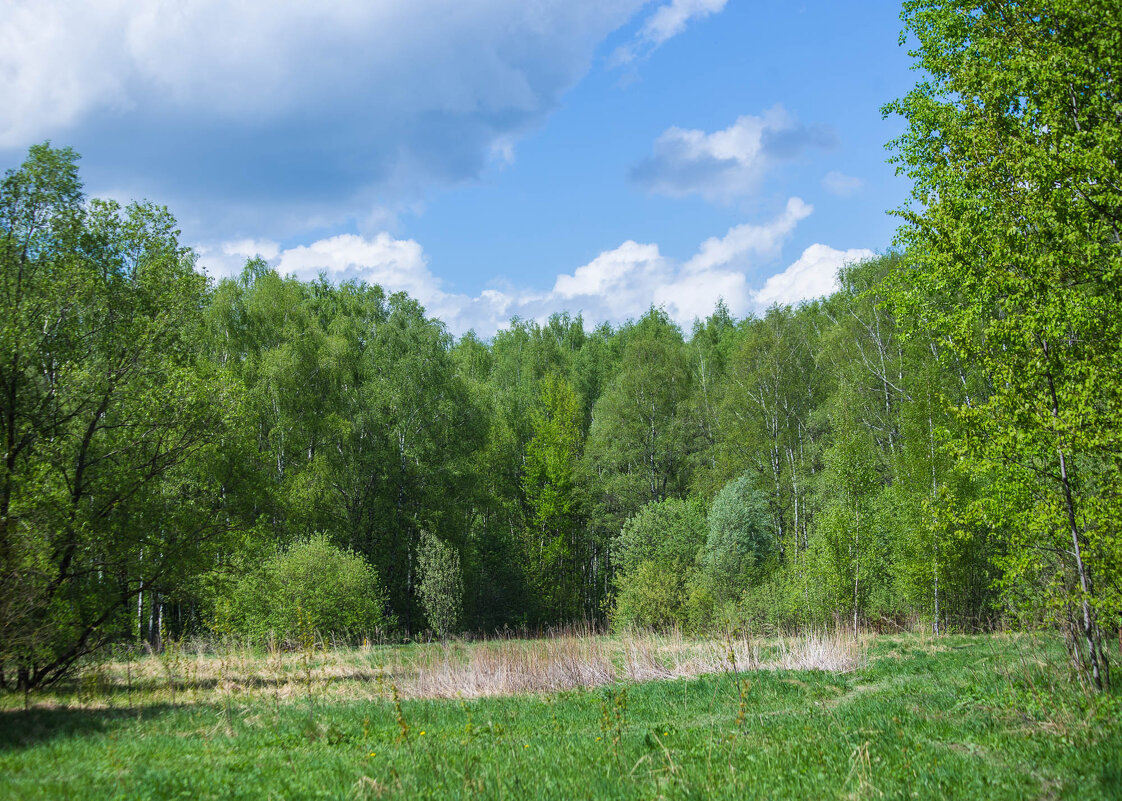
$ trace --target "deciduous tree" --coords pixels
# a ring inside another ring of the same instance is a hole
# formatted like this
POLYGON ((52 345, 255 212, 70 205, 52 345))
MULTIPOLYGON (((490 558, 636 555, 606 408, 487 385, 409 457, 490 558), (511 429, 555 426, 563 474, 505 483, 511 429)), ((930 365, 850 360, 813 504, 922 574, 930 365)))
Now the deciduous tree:
POLYGON ((1073 654, 1095 686, 1107 687, 1109 676, 1102 623, 1119 621, 1122 501, 1122 91, 1122 16, 1112 0, 909 0, 902 15, 925 78, 909 95, 885 108, 906 118, 909 128, 895 144, 900 169, 914 180, 916 206, 903 212, 907 224, 900 232, 911 262, 900 286, 903 316, 935 334, 942 354, 979 367, 989 379, 989 397, 958 405, 962 455, 994 481, 989 507, 995 530, 1008 537, 1008 598, 1040 602, 1054 620, 1074 622, 1073 654))

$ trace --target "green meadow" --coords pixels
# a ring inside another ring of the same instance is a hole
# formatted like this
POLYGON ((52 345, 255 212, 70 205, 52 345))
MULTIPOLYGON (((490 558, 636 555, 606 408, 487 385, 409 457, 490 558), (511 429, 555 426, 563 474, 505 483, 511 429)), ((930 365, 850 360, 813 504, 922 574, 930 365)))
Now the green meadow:
POLYGON ((626 680, 559 691, 478 697, 410 698, 395 683, 406 663, 432 668, 453 658, 471 666, 477 649, 535 648, 534 643, 382 646, 340 655, 329 650, 281 655, 223 652, 207 657, 227 682, 190 668, 191 656, 157 670, 143 660, 97 665, 71 684, 37 695, 4 695, 0 726, 0 797, 13 799, 592 798, 1122 798, 1122 701, 1117 694, 1086 693, 1071 677, 1060 641, 1008 635, 924 637, 907 635, 866 638, 856 667, 848 670, 791 670, 777 667, 775 641, 759 643, 753 663, 698 676, 646 681, 626 680), (269 659, 287 660, 268 681, 269 659))

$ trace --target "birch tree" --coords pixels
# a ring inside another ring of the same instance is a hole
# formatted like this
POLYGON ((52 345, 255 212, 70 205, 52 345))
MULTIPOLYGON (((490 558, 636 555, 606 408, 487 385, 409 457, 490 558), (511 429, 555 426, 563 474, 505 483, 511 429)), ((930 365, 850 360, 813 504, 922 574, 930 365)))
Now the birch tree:
POLYGON ((1101 689, 1110 685, 1103 623, 1119 624, 1122 499, 1122 89, 1122 17, 1112 0, 974 0, 912 0, 904 5, 903 20, 915 44, 913 55, 928 77, 886 110, 904 116, 909 128, 894 144, 900 169, 914 180, 914 206, 904 209, 901 236, 911 259, 899 289, 905 317, 935 332, 942 354, 978 366, 986 375, 993 393, 983 402, 958 405, 961 454, 994 482, 988 512, 996 531, 1007 537, 1006 587, 1009 600, 1067 626, 1073 657, 1090 682, 1101 689))

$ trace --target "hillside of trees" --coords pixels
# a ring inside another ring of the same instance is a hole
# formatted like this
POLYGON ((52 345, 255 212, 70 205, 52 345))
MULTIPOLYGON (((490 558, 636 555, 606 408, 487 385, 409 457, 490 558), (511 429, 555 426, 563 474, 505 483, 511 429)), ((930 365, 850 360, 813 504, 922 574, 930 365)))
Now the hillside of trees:
POLYGON ((412 298, 359 283, 300 282, 252 259, 238 277, 215 282, 198 273, 167 209, 85 198, 74 152, 41 144, 0 186, 0 686, 49 684, 106 643, 218 630, 257 638, 294 636, 308 627, 342 636, 448 634, 593 621, 702 630, 734 625, 760 630, 829 624, 970 629, 998 624, 1057 625, 1065 631, 1076 664, 1101 687, 1110 681, 1104 643, 1122 623, 1122 243, 1122 121, 1118 91, 1119 45, 1080 7, 962 15, 951 4, 915 2, 904 10, 930 80, 887 109, 910 122, 894 152, 916 185, 915 209, 905 211, 899 251, 845 268, 831 297, 736 320, 722 305, 685 332, 657 308, 626 324, 594 326, 563 312, 541 322, 517 320, 491 338, 453 337, 412 298))

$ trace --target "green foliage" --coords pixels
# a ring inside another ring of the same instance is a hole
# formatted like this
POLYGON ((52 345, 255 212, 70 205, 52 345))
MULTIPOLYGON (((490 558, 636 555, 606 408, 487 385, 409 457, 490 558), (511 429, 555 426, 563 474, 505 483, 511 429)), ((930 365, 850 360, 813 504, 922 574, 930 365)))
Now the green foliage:
POLYGON ((419 595, 423 612, 429 625, 441 638, 445 638, 457 629, 462 617, 463 580, 459 553, 451 546, 430 533, 422 530, 418 551, 419 595))
POLYGON ((750 476, 745 474, 726 485, 717 495, 708 513, 708 535, 702 557, 702 564, 712 587, 716 603, 721 604, 733 600, 746 588, 751 578, 757 574, 774 549, 773 527, 768 511, 768 497, 753 487, 750 476))
POLYGON ((640 626, 662 628, 685 623, 687 618, 686 603, 686 583, 682 565, 667 565, 652 561, 643 561, 632 571, 620 574, 618 578, 619 589, 615 598, 612 621, 616 627, 640 626))
POLYGON ((722 396, 721 415, 724 429, 714 448, 718 475, 723 479, 721 485, 749 470, 757 477, 757 487, 768 493, 775 541, 788 550, 807 539, 811 506, 810 489, 815 468, 814 457, 817 434, 812 419, 832 381, 832 372, 816 365, 824 317, 815 306, 804 306, 796 312, 788 308, 773 307, 762 319, 746 321, 744 336, 730 352, 727 385, 722 396))
POLYGON ((451 358, 451 341, 440 322, 426 318, 420 305, 401 294, 387 298, 380 288, 357 284, 304 283, 281 277, 261 263, 250 264, 240 279, 221 282, 209 311, 213 357, 239 375, 251 399, 253 432, 266 461, 270 488, 256 499, 271 521, 273 538, 283 545, 308 530, 317 530, 360 553, 377 569, 387 591, 391 610, 409 627, 417 600, 409 573, 422 527, 455 542, 467 527, 475 494, 470 459, 480 448, 486 434, 484 416, 451 358))
POLYGON ((239 387, 200 351, 207 279, 194 270, 194 255, 178 243, 174 220, 165 208, 83 199, 73 151, 34 146, 23 165, 0 181, 0 448, 0 573, 5 588, 0 606, 0 679, 13 676, 26 688, 63 677, 81 656, 128 633, 126 609, 140 597, 172 594, 214 557, 239 521, 238 501, 222 491, 246 486, 236 474, 228 473, 220 445, 240 454, 243 442, 238 429, 239 387))
POLYGON ((597 473, 603 494, 601 501, 604 515, 614 529, 644 504, 682 496, 688 486, 690 454, 694 445, 690 420, 691 377, 681 332, 663 311, 652 309, 637 324, 619 334, 624 341, 618 372, 596 403, 587 451, 593 470, 597 473))
POLYGON ((653 562, 664 565, 690 565, 694 563, 700 550, 706 543, 707 529, 704 504, 698 499, 692 498, 687 500, 669 499, 648 504, 627 520, 613 545, 612 556, 619 573, 626 574, 636 569, 644 562, 653 562))
POLYGON ((828 566, 822 578, 827 582, 830 601, 828 607, 837 610, 849 609, 853 617, 856 630, 858 613, 866 604, 869 593, 868 573, 879 573, 869 563, 875 560, 880 532, 875 514, 875 496, 882 483, 877 468, 877 454, 867 431, 859 427, 847 411, 854 400, 849 386, 844 383, 836 398, 839 405, 835 418, 835 437, 824 455, 826 469, 819 479, 821 491, 826 497, 822 514, 822 535, 817 541, 823 550, 821 565, 828 566))
POLYGON ((1003 561, 1008 601, 1032 598, 1054 621, 1074 620, 1073 654, 1099 687, 1109 683, 1100 619, 1113 627, 1122 611, 1117 579, 1122 562, 1120 472, 1122 468, 1122 184, 1122 118, 1117 88, 1122 52, 1116 4, 1102 0, 1055 0, 1025 3, 917 1, 905 3, 903 19, 917 43, 913 54, 930 78, 885 110, 905 117, 910 127, 895 144, 901 169, 913 179, 918 210, 905 210, 901 237, 909 249, 909 269, 901 274, 896 300, 914 326, 932 333, 944 363, 968 362, 988 378, 986 393, 957 404, 959 453, 993 487, 978 507, 1008 545, 1003 561))
POLYGON ((548 374, 541 382, 541 406, 532 415, 532 437, 526 445, 522 481, 529 517, 525 549, 530 586, 547 620, 575 620, 581 618, 580 577, 581 568, 588 558, 586 537, 582 537, 580 497, 576 484, 578 480, 582 445, 579 402, 575 390, 567 380, 548 374))
POLYGON ((613 545, 612 554, 617 570, 616 578, 618 590, 613 613, 613 622, 624 625, 632 624, 662 626, 687 623, 689 594, 687 583, 694 574, 699 553, 706 543, 705 506, 697 499, 682 500, 668 499, 648 504, 627 521, 613 545))
POLYGON ((386 599, 376 572, 361 556, 332 545, 325 535, 317 534, 265 560, 258 569, 247 572, 218 607, 220 623, 261 643, 273 638, 300 641, 309 630, 324 638, 333 635, 362 635, 386 631, 395 622, 384 614, 386 599))

